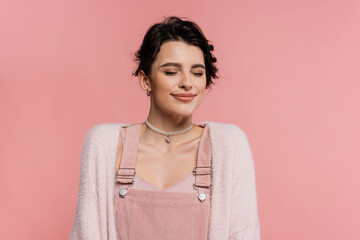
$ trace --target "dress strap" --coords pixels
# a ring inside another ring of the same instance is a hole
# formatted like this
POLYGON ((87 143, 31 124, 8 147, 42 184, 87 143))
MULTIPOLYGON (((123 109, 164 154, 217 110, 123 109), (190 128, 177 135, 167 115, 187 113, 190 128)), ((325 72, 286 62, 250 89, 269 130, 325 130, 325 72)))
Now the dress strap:
POLYGON ((136 160, 137 156, 140 135, 141 123, 137 123, 129 126, 127 128, 126 134, 124 142, 120 165, 118 172, 117 171, 116 181, 121 184, 125 184, 132 185, 134 181, 136 160))
MULTIPOLYGON (((194 189, 198 190, 199 193, 206 192, 210 190, 212 186, 211 179, 212 174, 211 151, 211 145, 209 133, 207 125, 205 125, 204 131, 199 144, 197 155, 197 164, 194 170, 193 169, 193 173, 195 176, 195 183, 193 184, 194 188, 194 189)), ((199 197, 200 199, 200 194, 199 197)))

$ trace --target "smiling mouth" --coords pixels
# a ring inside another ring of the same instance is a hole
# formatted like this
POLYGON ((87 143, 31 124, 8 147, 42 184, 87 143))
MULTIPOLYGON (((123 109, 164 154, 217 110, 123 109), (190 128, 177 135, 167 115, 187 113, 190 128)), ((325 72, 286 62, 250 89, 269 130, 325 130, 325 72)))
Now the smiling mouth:
POLYGON ((193 100, 196 96, 197 95, 192 94, 188 94, 182 93, 184 94, 171 94, 174 98, 180 101, 185 102, 189 102, 193 100))

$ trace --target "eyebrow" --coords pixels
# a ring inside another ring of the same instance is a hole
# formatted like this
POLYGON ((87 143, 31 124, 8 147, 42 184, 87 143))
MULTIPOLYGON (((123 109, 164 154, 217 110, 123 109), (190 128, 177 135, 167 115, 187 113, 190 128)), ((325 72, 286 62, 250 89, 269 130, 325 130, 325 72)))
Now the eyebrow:
MULTIPOLYGON (((174 62, 168 62, 166 63, 161 65, 159 68, 170 66, 179 67, 183 66, 182 65, 178 63, 174 62)), ((190 67, 193 68, 197 68, 199 67, 205 69, 205 66, 202 64, 194 64, 190 67)))

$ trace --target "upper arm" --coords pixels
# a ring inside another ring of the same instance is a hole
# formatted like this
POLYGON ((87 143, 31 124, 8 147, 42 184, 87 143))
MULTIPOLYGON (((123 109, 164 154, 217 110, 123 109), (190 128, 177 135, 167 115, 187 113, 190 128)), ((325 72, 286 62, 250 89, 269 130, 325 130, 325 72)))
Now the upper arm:
POLYGON ((98 131, 100 125, 96 125, 89 130, 86 135, 82 145, 81 155, 79 176, 78 195, 77 200, 76 211, 71 232, 70 238, 71 240, 84 239, 88 239, 88 230, 87 226, 89 205, 89 198, 90 190, 89 183, 90 179, 89 173, 92 163, 96 161, 97 155, 97 149, 96 151, 97 142, 96 142, 98 131))
POLYGON ((234 143, 236 143, 233 150, 234 154, 232 173, 232 186, 230 230, 229 235, 231 239, 252 240, 256 240, 260 239, 257 204, 257 199, 255 177, 255 171, 253 159, 248 139, 244 131, 237 127, 237 128, 234 132, 234 143))

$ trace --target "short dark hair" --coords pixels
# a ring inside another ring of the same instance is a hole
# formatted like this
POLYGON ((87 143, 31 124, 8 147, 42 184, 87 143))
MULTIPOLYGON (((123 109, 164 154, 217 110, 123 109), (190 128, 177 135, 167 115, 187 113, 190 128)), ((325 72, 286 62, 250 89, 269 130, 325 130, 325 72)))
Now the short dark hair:
POLYGON ((203 51, 206 71, 206 89, 213 83, 212 79, 218 78, 217 74, 218 68, 214 65, 217 60, 213 55, 212 52, 214 48, 205 37, 202 31, 198 25, 192 21, 188 20, 184 20, 175 16, 171 16, 165 18, 162 22, 152 25, 145 34, 143 41, 139 49, 135 53, 135 60, 138 65, 137 69, 132 73, 136 77, 142 69, 146 75, 151 74, 151 67, 159 51, 162 44, 167 41, 183 41, 190 45, 198 46, 203 51))

